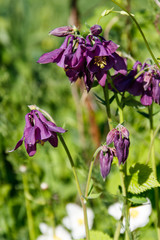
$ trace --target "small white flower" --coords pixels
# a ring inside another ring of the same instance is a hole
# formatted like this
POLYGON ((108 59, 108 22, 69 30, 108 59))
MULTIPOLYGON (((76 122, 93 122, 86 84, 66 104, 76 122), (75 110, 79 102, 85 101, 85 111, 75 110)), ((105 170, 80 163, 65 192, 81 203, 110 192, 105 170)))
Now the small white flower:
POLYGON ((122 216, 122 212, 123 204, 121 203, 117 203, 119 202, 116 203, 109 206, 108 211, 109 215, 113 216, 116 220, 120 220, 120 219, 122 216))
MULTIPOLYGON (((131 232, 138 228, 143 227, 149 222, 149 217, 151 213, 152 209, 151 203, 149 199, 147 199, 147 202, 140 206, 136 207, 131 207, 129 210, 129 227, 131 232)), ((108 213, 112 216, 117 220, 119 220, 120 219, 122 215, 122 211, 123 205, 119 203, 114 203, 116 204, 111 205, 108 210, 108 213)), ((123 218, 123 226, 121 229, 121 233, 124 233, 125 229, 125 218, 123 218)))
POLYGON ((48 184, 44 182, 43 181, 40 185, 40 188, 43 190, 47 190, 48 188, 48 184))
POLYGON ((21 165, 19 168, 19 170, 21 173, 25 173, 27 171, 27 167, 25 165, 21 165))
MULTIPOLYGON (((86 236, 85 232, 84 217, 82 208, 76 204, 72 203, 68 203, 70 204, 67 204, 66 208, 68 216, 63 219, 63 224, 70 230, 71 230, 72 235, 74 239, 78 239, 83 238, 86 236)), ((93 224, 94 214, 92 210, 88 208, 87 209, 88 223, 89 229, 91 229, 93 224)))
POLYGON ((43 223, 40 223, 39 227, 42 234, 43 235, 41 235, 36 239, 39 240, 71 240, 70 234, 61 226, 60 225, 55 228, 55 232, 51 226, 50 228, 47 224, 43 223))

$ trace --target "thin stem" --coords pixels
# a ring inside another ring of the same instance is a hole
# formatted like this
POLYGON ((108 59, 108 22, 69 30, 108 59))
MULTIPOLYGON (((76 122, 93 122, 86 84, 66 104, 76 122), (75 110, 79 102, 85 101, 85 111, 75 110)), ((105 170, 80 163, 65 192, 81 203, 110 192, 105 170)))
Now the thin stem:
POLYGON ((109 96, 108 85, 106 82, 105 87, 103 87, 103 91, 106 104, 105 107, 106 105, 107 120, 107 122, 109 130, 108 132, 113 128, 112 125, 111 114, 110 109, 109 96))
POLYGON ((114 236, 114 240, 119 240, 120 231, 121 227, 121 222, 119 220, 118 222, 114 236))
POLYGON ((35 240, 34 224, 32 213, 30 202, 30 201, 27 196, 29 196, 29 190, 28 186, 27 173, 23 173, 22 176, 24 191, 25 201, 26 207, 27 217, 28 227, 30 240, 35 240))
POLYGON ((153 135, 150 145, 149 149, 148 158, 146 162, 147 165, 149 161, 151 156, 152 148, 154 144, 154 141, 158 132, 160 128, 160 124, 159 124, 156 129, 154 133, 153 134, 153 135))
MULTIPOLYGON (((127 197, 127 192, 128 194, 127 187, 127 183, 125 182, 125 178, 127 178, 127 160, 124 165, 119 167, 120 173, 121 184, 122 188, 122 192, 124 199, 124 207, 125 223, 125 229, 126 227, 125 236, 125 240, 131 240, 132 238, 132 237, 129 227, 129 211, 127 197)), ((119 122, 122 123, 124 122, 123 109, 121 106, 121 102, 120 102, 117 94, 115 94, 115 97, 117 102, 119 113, 119 122)))
POLYGON ((128 13, 128 14, 132 19, 135 23, 142 36, 146 46, 149 52, 155 63, 158 67, 160 70, 160 66, 150 47, 146 38, 139 24, 133 15, 119 3, 114 0, 111 0, 111 1, 121 8, 123 10, 128 13))
POLYGON ((95 152, 91 161, 88 175, 86 187, 85 194, 85 198, 87 198, 89 190, 90 182, 92 173, 93 167, 96 157, 98 153, 101 149, 103 147, 99 147, 95 152))
MULTIPOLYGON (((151 144, 153 141, 153 145, 151 149, 151 155, 152 167, 155 178, 157 178, 156 163, 155 157, 154 140, 154 133, 153 116, 153 105, 149 105, 151 106, 148 106, 149 115, 150 127, 150 134, 151 144)), ((155 201, 157 212, 157 228, 158 236, 158 240, 160 240, 160 214, 159 201, 159 197, 158 188, 154 188, 155 197, 155 201)))

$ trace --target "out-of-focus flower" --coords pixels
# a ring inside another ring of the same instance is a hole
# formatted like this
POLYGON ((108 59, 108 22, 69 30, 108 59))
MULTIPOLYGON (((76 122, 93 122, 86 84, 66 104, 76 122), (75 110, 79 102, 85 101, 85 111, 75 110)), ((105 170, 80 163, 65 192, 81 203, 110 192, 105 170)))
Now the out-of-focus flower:
POLYGON ((107 145, 111 144, 113 141, 116 151, 116 155, 118 159, 119 163, 119 166, 122 162, 124 164, 128 156, 130 143, 129 137, 129 133, 128 131, 123 125, 119 124, 116 128, 112 129, 108 134, 106 139, 107 145))
MULTIPOLYGON (((135 207, 133 207, 129 208, 129 227, 131 232, 138 228, 143 227, 149 222, 149 217, 151 213, 152 209, 151 203, 149 199, 147 197, 147 202, 142 205, 135 207)), ((118 220, 122 217, 122 213, 123 205, 122 203, 116 203, 112 205, 108 208, 108 213, 112 216, 117 220, 118 220)), ((125 229, 125 218, 123 218, 123 225, 121 229, 121 233, 124 233, 125 229)))
POLYGON ((39 227, 42 234, 43 235, 41 235, 36 239, 39 240, 71 240, 71 237, 69 233, 60 225, 58 226, 54 229, 53 228, 48 226, 48 225, 44 223, 40 223, 39 227))
POLYGON ((25 117, 26 125, 25 125, 23 137, 19 140, 14 149, 9 152, 11 152, 15 150, 21 146, 24 140, 26 150, 30 157, 34 155, 36 152, 36 144, 38 143, 42 145, 47 141, 54 147, 57 147, 58 145, 58 140, 57 133, 65 133, 63 132, 67 131, 60 127, 57 127, 53 122, 47 121, 47 120, 40 111, 36 110, 31 110, 31 112, 27 114, 26 115, 25 117))
POLYGON ((123 204, 118 202, 116 203, 115 203, 109 206, 108 211, 109 215, 113 216, 116 220, 120 220, 122 216, 122 214, 123 204))
POLYGON ((105 179, 109 173, 111 168, 111 165, 113 160, 113 156, 115 156, 115 149, 110 148, 105 145, 102 148, 101 152, 100 150, 100 157, 99 155, 100 161, 100 168, 101 174, 104 180, 105 180, 105 179))
MULTIPOLYGON (((70 204, 67 204, 66 208, 68 216, 63 219, 63 222, 64 226, 68 228, 71 232, 73 239, 77 239, 84 238, 85 236, 85 232, 84 217, 82 208, 76 204, 72 203, 68 203, 70 204)), ((94 214, 92 210, 88 208, 87 207, 87 211, 88 221, 89 229, 91 229, 93 224, 94 214)))
POLYGON ((40 185, 40 188, 43 190, 47 190, 48 188, 48 184, 46 182, 42 182, 40 185))
POLYGON ((21 165, 19 168, 19 170, 21 173, 25 173, 27 171, 27 167, 25 165, 21 165))

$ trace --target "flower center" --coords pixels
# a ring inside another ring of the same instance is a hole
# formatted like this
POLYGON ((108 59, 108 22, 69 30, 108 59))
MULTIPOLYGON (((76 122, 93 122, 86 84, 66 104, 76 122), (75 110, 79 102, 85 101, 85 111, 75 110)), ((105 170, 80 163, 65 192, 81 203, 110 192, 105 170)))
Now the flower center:
POLYGON ((102 69, 107 65, 106 58, 107 57, 101 56, 95 56, 94 59, 94 64, 95 64, 102 69))
POLYGON ((62 240, 62 239, 55 235, 53 237, 54 240, 62 240))
POLYGON ((138 210, 135 208, 130 208, 130 215, 132 218, 136 218, 139 214, 138 210))
POLYGON ((84 224, 84 223, 83 219, 79 218, 78 221, 78 223, 80 226, 84 224))

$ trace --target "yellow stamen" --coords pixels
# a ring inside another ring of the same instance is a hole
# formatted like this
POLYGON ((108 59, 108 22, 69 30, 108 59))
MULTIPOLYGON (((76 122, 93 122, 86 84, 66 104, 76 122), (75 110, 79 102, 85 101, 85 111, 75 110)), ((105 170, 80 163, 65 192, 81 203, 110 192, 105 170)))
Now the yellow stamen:
POLYGON ((139 214, 138 210, 135 208, 130 208, 130 215, 132 218, 136 218, 139 214))
POLYGON ((78 218, 80 219, 78 219, 78 224, 81 225, 85 224, 84 223, 83 219, 78 218))
POLYGON ((62 240, 62 239, 55 235, 53 237, 54 240, 62 240))
POLYGON ((107 57, 102 56, 104 57, 100 56, 95 56, 94 59, 94 64, 95 64, 102 69, 107 65, 106 58, 107 57))

